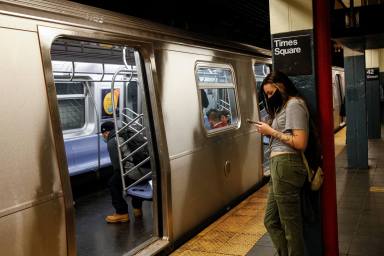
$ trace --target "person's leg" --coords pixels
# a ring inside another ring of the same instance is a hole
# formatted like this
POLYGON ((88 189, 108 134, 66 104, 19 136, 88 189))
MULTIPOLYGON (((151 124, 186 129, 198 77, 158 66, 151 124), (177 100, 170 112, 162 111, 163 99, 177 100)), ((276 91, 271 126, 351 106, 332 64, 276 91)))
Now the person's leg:
POLYGON ((107 216, 105 219, 108 223, 123 222, 129 221, 128 210, 128 206, 124 198, 123 197, 122 185, 120 173, 116 172, 115 172, 108 182, 108 185, 110 192, 112 200, 112 204, 115 209, 116 213, 112 215, 107 216))
POLYGON ((123 197, 122 184, 121 177, 120 173, 115 172, 111 178, 110 179, 108 185, 111 194, 112 200, 112 204, 118 214, 124 214, 128 213, 128 206, 124 198, 123 197))
POLYGON ((136 197, 132 197, 132 201, 133 211, 135 218, 141 218, 143 216, 142 207, 142 201, 144 201, 140 198, 136 197))
POLYGON ((138 197, 132 196, 132 205, 134 209, 141 209, 142 207, 142 201, 143 201, 142 199, 138 197))
MULTIPOLYGON (((136 218, 141 218, 143 214, 142 211, 142 199, 138 197, 132 196, 132 201, 133 213, 136 218)), ((126 180, 125 180, 128 185, 132 184, 136 181, 135 180, 128 177, 127 176, 126 180)))
POLYGON ((281 223, 285 233, 285 238, 287 243, 288 253, 289 256, 304 256, 304 247, 303 228, 301 210, 300 192, 306 177, 306 172, 299 158, 292 156, 281 158, 279 158, 279 162, 276 169, 277 177, 274 186, 274 195, 278 209, 281 223))
POLYGON ((269 190, 267 203, 264 220, 264 224, 278 253, 278 255, 282 256, 286 256, 288 251, 287 249, 287 245, 284 231, 281 225, 280 220, 278 209, 276 201, 274 197, 273 188, 271 182, 269 184, 269 190))
POLYGON ((281 224, 278 209, 277 203, 274 194, 274 180, 276 177, 276 171, 277 163, 274 158, 271 158, 270 161, 271 179, 268 185, 269 186, 269 190, 267 203, 264 220, 264 224, 279 255, 284 256, 288 255, 287 245, 284 230, 281 224))

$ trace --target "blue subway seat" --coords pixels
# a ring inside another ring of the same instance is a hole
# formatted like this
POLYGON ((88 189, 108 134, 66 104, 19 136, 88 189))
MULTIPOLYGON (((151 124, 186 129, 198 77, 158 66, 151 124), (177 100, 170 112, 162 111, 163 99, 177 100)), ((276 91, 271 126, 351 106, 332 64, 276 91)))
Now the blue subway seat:
MULTIPOLYGON (((98 135, 89 135, 91 136, 80 137, 68 139, 65 140, 65 147, 69 171, 69 175, 72 176, 92 171, 96 171, 98 168, 98 148, 97 143, 98 135)), ((101 150, 100 159, 100 168, 106 167, 111 165, 106 143, 102 139, 100 135, 100 152, 101 150)))
POLYGON ((153 189, 152 188, 152 180, 149 180, 149 181, 143 184, 139 184, 132 187, 128 189, 127 194, 129 196, 133 196, 141 198, 147 200, 152 200, 153 189))

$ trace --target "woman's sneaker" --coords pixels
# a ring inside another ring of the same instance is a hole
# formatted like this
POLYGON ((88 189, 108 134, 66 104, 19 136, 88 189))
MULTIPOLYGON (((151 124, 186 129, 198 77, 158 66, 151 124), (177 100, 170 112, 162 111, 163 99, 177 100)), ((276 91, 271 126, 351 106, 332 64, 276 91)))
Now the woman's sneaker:
POLYGON ((126 214, 119 214, 115 213, 112 215, 110 215, 105 218, 106 222, 111 223, 123 222, 127 222, 129 221, 129 217, 128 213, 126 214))

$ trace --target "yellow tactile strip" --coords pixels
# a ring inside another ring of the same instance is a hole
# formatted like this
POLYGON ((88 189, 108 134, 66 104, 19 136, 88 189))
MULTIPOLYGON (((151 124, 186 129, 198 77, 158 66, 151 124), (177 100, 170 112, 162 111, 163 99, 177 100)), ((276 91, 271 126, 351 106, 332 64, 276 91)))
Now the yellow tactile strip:
POLYGON ((202 255, 212 256, 227 255, 246 255, 256 243, 266 232, 263 222, 264 212, 266 205, 267 195, 268 189, 266 185, 250 196, 215 222, 205 229, 192 239, 186 243, 170 255, 176 256, 181 255, 185 256, 202 255))
POLYGON ((345 149, 346 143, 346 127, 343 128, 335 134, 334 138, 335 150, 335 156, 337 156, 345 149))

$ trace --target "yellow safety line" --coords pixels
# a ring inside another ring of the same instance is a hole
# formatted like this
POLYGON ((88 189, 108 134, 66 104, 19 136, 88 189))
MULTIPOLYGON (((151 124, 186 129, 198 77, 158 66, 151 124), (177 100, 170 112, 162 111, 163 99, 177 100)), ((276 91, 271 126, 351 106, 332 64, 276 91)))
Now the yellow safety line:
POLYGON ((384 192, 384 187, 371 186, 370 188, 370 192, 384 192))

